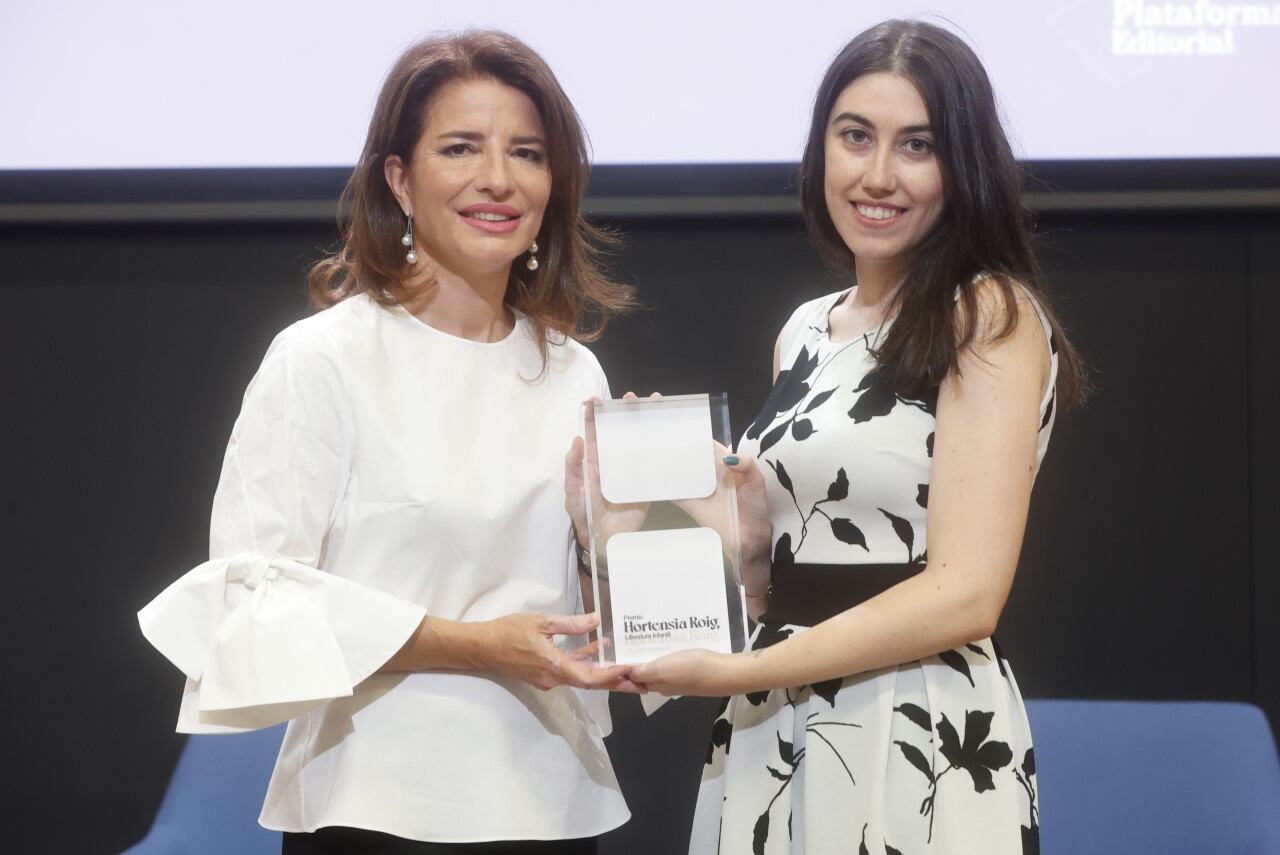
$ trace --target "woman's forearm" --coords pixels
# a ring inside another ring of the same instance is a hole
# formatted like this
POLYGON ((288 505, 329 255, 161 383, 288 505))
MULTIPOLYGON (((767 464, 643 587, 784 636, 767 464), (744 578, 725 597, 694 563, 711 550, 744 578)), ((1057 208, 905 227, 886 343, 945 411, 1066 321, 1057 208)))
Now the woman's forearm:
POLYGON ((544 690, 563 685, 592 689, 638 690, 626 680, 630 670, 627 666, 597 667, 585 657, 562 649, 553 641, 559 637, 587 635, 598 627, 598 619, 594 614, 574 615, 554 615, 536 612, 521 612, 486 621, 460 622, 430 617, 424 618, 411 639, 378 670, 386 672, 431 671, 481 671, 517 679, 544 690))
POLYGON ((745 657, 735 692, 742 693, 812 683, 893 666, 929 656, 990 636, 1008 591, 986 591, 945 578, 944 571, 933 573, 927 570, 861 604, 773 646, 745 657))
POLYGON ((480 650, 482 634, 481 624, 447 620, 442 618, 428 616, 423 618, 418 628, 400 649, 380 668, 379 672, 403 672, 433 670, 462 670, 482 667, 483 657, 480 650))

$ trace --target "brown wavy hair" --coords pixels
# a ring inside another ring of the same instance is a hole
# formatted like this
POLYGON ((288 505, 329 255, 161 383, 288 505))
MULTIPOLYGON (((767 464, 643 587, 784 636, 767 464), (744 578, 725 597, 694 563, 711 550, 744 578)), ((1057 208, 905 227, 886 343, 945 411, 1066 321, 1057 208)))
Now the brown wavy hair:
POLYGON ((602 254, 616 245, 617 237, 583 220, 580 208, 590 171, 588 143, 579 117, 546 62, 519 39, 503 32, 482 30, 430 37, 409 47, 393 65, 378 96, 362 154, 343 193, 341 204, 350 214, 340 225, 340 245, 336 252, 312 265, 307 278, 311 300, 319 309, 364 292, 383 305, 404 305, 422 296, 434 283, 412 286, 407 283, 408 266, 400 239, 405 227, 404 215, 383 174, 386 157, 396 154, 408 165, 421 135, 430 103, 446 84, 460 80, 491 79, 521 91, 534 103, 546 128, 551 191, 538 238, 538 269, 530 272, 513 265, 503 302, 530 317, 545 363, 549 332, 589 342, 598 338, 611 317, 635 306, 633 288, 612 281, 603 269, 602 254))
POLYGON ((824 194, 826 131, 835 102, 847 86, 863 75, 884 71, 905 77, 915 86, 927 108, 943 179, 945 206, 937 222, 912 253, 905 278, 889 309, 897 315, 876 355, 900 392, 916 398, 937 387, 948 373, 959 372, 959 353, 976 339, 984 325, 975 278, 985 273, 999 288, 993 342, 1012 334, 1018 319, 1014 282, 1028 289, 1047 317, 1058 356, 1057 405, 1061 411, 1084 399, 1088 379, 1079 355, 1068 339, 1044 289, 1044 277, 1034 254, 1030 213, 1022 201, 1020 170, 1001 124, 990 80, 977 56, 960 38, 940 27, 920 21, 889 20, 859 34, 835 57, 817 92, 800 174, 801 207, 808 230, 821 255, 838 270, 854 271, 854 255, 835 229, 824 194))

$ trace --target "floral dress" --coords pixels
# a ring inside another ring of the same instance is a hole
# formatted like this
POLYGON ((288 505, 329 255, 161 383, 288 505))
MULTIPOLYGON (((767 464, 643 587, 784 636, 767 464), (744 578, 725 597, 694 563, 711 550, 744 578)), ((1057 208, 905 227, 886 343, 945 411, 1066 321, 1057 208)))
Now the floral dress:
MULTIPOLYGON (((827 682, 732 697, 714 724, 689 846, 692 855, 786 855, 977 853, 984 855, 1038 852, 1038 806, 1034 755, 1025 709, 1011 670, 991 638, 923 659, 827 682)), ((926 522, 937 394, 914 400, 894 394, 870 352, 887 327, 849 341, 830 341, 828 313, 848 292, 828 295, 800 306, 785 326, 780 340, 781 371, 766 404, 740 444, 741 451, 758 456, 767 484, 776 565, 798 563, 829 565, 924 564, 927 559, 926 522)), ((1050 383, 1042 400, 1037 466, 1043 457, 1053 424, 1057 355, 1049 326, 1041 315, 1051 355, 1050 383)), ((752 642, 756 650, 805 630, 805 626, 771 623, 766 615, 752 642)))

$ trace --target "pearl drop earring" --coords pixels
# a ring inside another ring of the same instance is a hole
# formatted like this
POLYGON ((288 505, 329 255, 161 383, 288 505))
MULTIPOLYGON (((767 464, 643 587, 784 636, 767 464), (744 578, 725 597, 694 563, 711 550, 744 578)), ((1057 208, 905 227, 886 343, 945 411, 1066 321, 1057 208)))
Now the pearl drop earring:
POLYGON ((408 249, 404 260, 409 264, 416 264, 418 257, 414 248, 413 229, 413 217, 407 210, 405 214, 407 222, 406 230, 405 234, 401 237, 401 244, 408 249))
POLYGON ((536 255, 538 248, 536 239, 532 244, 529 250, 530 256, 526 262, 526 268, 531 271, 537 270, 539 265, 536 255))

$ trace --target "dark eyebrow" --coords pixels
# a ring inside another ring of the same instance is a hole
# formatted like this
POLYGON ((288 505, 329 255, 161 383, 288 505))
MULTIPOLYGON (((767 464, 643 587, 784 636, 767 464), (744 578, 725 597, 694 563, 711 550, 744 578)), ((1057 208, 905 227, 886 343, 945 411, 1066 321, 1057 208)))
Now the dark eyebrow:
MULTIPOLYGON (((865 126, 874 130, 876 127, 872 121, 865 117, 855 113, 848 112, 844 112, 835 117, 832 121, 833 125, 843 120, 848 120, 865 126)), ((901 128, 897 133, 901 134, 931 133, 931 127, 925 123, 921 125, 912 125, 901 128)))
MULTIPOLYGON (((474 142, 478 142, 483 141, 484 135, 478 132, 470 131, 463 131, 459 130, 442 133, 437 135, 437 139, 443 139, 447 138, 458 139, 474 142)), ((523 136, 519 137, 514 137, 511 141, 513 145, 525 145, 536 144, 545 146, 546 144, 544 140, 536 136, 523 136)))

